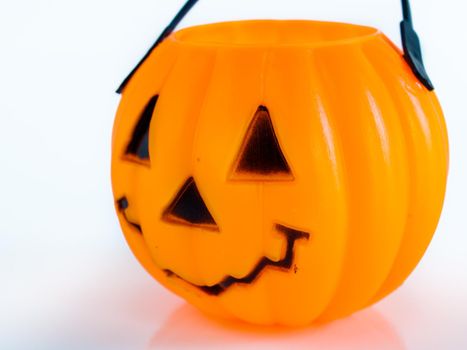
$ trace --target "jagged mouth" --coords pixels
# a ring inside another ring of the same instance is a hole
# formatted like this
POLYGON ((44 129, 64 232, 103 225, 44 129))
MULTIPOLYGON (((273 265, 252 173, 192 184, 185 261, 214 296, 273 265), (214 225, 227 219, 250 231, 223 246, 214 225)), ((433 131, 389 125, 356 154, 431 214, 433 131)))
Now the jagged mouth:
MULTIPOLYGON (((310 240, 310 233, 302 231, 280 224, 275 224, 275 229, 280 233, 284 235, 286 239, 286 252, 283 258, 277 261, 272 260, 267 257, 262 257, 251 271, 245 276, 241 278, 237 278, 229 275, 223 278, 221 282, 211 286, 203 286, 197 285, 185 279, 169 269, 163 269, 168 278, 177 278, 209 295, 214 296, 221 295, 234 285, 241 284, 252 284, 267 267, 279 269, 285 272, 289 271, 293 267, 295 253, 294 250, 296 241, 301 239, 310 240)), ((143 234, 140 224, 129 220, 125 212, 129 205, 126 197, 121 197, 116 203, 119 211, 127 223, 140 234, 143 234)))
POLYGON ((241 284, 252 284, 266 268, 270 267, 279 269, 285 272, 290 271, 293 265, 295 252, 294 252, 295 242, 300 239, 308 240, 310 238, 310 234, 306 232, 297 230, 280 224, 275 225, 276 230, 285 236, 287 245, 285 256, 281 259, 275 262, 267 257, 262 257, 249 274, 241 278, 237 278, 232 276, 227 276, 220 282, 211 286, 201 286, 190 282, 168 269, 163 270, 169 278, 177 278, 209 295, 214 296, 221 295, 234 285, 241 284))

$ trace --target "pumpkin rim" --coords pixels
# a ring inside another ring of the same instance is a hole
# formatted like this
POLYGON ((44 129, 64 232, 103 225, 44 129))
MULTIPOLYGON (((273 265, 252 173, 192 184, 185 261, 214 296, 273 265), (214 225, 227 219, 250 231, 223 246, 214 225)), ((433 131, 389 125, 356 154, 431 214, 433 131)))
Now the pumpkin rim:
POLYGON ((262 48, 260 47, 281 48, 310 48, 346 45, 369 40, 383 34, 380 30, 373 27, 348 23, 328 21, 300 20, 247 20, 220 22, 193 26, 184 28, 173 33, 168 37, 169 41, 184 45, 203 47, 262 48))

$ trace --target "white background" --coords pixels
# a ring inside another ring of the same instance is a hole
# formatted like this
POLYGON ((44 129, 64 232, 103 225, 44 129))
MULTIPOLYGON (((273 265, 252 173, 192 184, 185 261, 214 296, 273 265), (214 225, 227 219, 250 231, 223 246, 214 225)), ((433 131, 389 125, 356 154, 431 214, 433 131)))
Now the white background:
MULTIPOLYGON (((324 327, 290 331, 263 331, 253 328, 219 324, 205 318, 182 301, 165 291, 142 270, 128 249, 118 226, 110 186, 110 141, 113 118, 119 99, 114 90, 182 4, 182 0, 87 0, 75 1, 53 0, 0 0, 0 349, 133 349, 284 349, 358 349, 467 350, 467 132, 467 29, 465 22, 467 3, 461 0, 413 0, 414 22, 423 41, 426 64, 445 111, 451 142, 451 169, 445 209, 434 241, 419 267, 402 288, 381 303, 352 317, 324 327)), ((399 0, 330 0, 326 1, 202 0, 182 26, 230 19, 251 18, 308 18, 360 23, 379 27, 400 46, 398 24, 401 16, 399 0)))

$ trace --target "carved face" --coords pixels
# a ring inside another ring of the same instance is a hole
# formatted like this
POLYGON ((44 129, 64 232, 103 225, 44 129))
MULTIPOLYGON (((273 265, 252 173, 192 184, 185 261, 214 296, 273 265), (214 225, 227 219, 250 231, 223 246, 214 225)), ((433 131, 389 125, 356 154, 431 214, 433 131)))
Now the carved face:
MULTIPOLYGON (((357 35, 358 40, 323 49, 275 46, 267 35, 313 32, 309 40, 318 40, 319 24, 312 22, 239 22, 216 26, 216 35, 230 26, 243 26, 241 31, 234 30, 229 40, 248 33, 255 25, 265 36, 266 44, 256 47, 240 41, 234 45, 204 42, 200 40, 213 26, 194 28, 179 32, 165 41, 140 68, 124 92, 114 127, 112 172, 114 192, 121 225, 130 246, 146 269, 165 286, 207 312, 263 324, 277 323, 295 325, 344 316, 365 306, 390 292, 404 280, 420 258, 434 231, 443 199, 447 162, 446 135, 435 96, 418 83, 400 55, 381 34, 368 32, 369 28, 351 27, 346 35, 357 35), (391 90, 383 90, 381 77, 385 77, 391 90)), ((336 25, 333 35, 344 35, 343 25, 336 25)))
MULTIPOLYGON (((294 177, 278 142, 268 109, 260 105, 250 124, 239 152, 227 181, 243 181, 249 183, 283 181, 293 181, 294 177)), ((184 268, 176 273, 168 257, 169 262, 163 270, 169 277, 176 278, 181 280, 209 295, 220 295, 235 285, 247 285, 253 283, 265 269, 270 268, 282 269, 286 273, 293 267, 296 273, 298 268, 294 263, 294 256, 295 244, 297 240, 309 240, 311 234, 276 222, 270 227, 271 231, 283 235, 283 246, 277 250, 274 255, 280 259, 274 259, 265 255, 257 257, 257 261, 243 276, 227 274, 214 283, 199 282, 185 273, 184 268)), ((196 181, 192 175, 176 191, 174 197, 167 205, 160 217, 164 224, 179 225, 174 229, 184 235, 194 232, 210 235, 224 233, 214 218, 198 188, 196 181)), ((149 162, 148 136, 151 117, 154 113, 158 96, 154 96, 147 105, 129 143, 125 157, 130 161, 149 162)), ((128 224, 132 226, 143 235, 141 224, 128 218, 127 214, 130 204, 127 197, 123 197, 118 200, 118 207, 128 224)), ((248 225, 241 225, 238 229, 249 231, 248 225)), ((227 247, 212 247, 218 250, 227 247)), ((214 253, 206 252, 210 257, 214 253)))

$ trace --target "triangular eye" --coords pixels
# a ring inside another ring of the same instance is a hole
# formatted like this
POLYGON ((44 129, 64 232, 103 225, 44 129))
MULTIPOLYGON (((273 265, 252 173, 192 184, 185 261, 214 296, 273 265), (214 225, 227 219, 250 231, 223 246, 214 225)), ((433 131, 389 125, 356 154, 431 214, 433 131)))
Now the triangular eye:
POLYGON ((152 116, 158 100, 158 94, 149 101, 144 110, 135 128, 131 139, 127 147, 126 154, 128 156, 131 158, 143 161, 149 161, 149 129, 152 116))
POLYGON ((175 198, 163 214, 163 219, 173 223, 201 227, 216 231, 220 231, 210 212, 201 196, 201 195, 194 180, 191 176, 185 183, 175 198))
POLYGON ((293 175, 278 142, 268 109, 260 105, 249 127, 236 161, 233 168, 231 179, 238 180, 272 181, 283 180, 293 180, 293 175))

